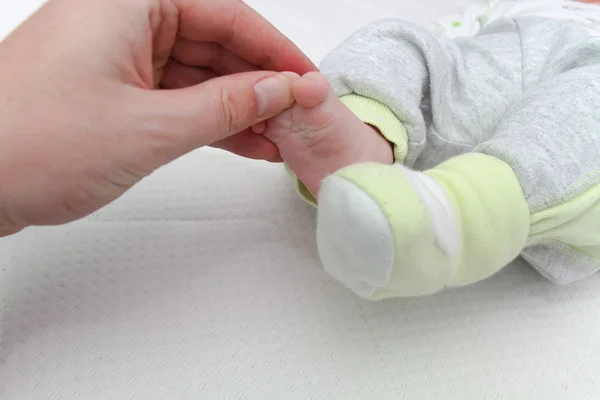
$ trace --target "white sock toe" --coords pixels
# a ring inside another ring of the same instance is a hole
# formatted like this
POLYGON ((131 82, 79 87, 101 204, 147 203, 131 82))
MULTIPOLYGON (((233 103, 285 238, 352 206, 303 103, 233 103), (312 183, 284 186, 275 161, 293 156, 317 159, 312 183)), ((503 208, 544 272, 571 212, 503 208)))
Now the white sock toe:
POLYGON ((377 288, 385 286, 390 278, 395 258, 393 233, 385 215, 377 203, 366 193, 352 182, 338 176, 330 176, 323 181, 319 196, 317 232, 317 243, 320 256, 326 271, 361 297, 370 298, 377 288))

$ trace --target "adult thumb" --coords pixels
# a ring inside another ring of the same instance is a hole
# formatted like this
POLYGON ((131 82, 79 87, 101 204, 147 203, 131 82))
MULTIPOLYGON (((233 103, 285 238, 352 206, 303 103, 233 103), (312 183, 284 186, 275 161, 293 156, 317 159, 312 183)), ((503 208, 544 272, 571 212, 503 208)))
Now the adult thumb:
POLYGON ((168 129, 173 138, 190 147, 187 151, 222 140, 245 130, 253 125, 276 115, 291 106, 294 101, 291 88, 291 81, 285 74, 261 71, 236 74, 213 79, 197 85, 182 89, 157 91, 153 92, 157 97, 155 106, 160 110, 162 126, 168 129))

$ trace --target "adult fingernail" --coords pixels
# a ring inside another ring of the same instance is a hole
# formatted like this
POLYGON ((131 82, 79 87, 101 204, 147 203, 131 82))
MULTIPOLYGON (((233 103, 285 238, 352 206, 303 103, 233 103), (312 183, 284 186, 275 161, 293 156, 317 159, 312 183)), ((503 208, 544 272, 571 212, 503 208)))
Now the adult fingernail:
POLYGON ((262 80, 255 84, 254 88, 257 105, 257 111, 259 118, 272 115, 283 110, 286 106, 291 95, 291 88, 289 80, 279 77, 271 77, 262 80))

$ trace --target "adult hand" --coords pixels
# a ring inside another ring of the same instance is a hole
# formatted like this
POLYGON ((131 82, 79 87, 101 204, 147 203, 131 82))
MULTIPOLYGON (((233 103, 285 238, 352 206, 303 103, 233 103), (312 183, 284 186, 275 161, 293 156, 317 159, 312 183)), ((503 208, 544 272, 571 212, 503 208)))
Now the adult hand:
POLYGON ((293 102, 289 82, 283 74, 259 70, 306 72, 316 68, 288 39, 239 0, 51 0, 0 45, 0 236, 16 232, 29 225, 61 224, 80 218, 109 203, 155 169, 198 147, 213 144, 248 157, 267 159, 279 158, 276 147, 261 136, 251 133, 249 127, 286 109, 293 102))

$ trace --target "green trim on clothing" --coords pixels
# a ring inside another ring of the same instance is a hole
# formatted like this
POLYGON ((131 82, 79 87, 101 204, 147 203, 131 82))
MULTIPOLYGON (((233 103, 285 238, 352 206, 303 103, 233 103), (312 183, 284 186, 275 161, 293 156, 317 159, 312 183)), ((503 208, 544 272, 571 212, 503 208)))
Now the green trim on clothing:
POLYGON ((533 214, 531 218, 531 231, 529 236, 528 245, 543 243, 562 242, 577 251, 572 253, 574 257, 579 253, 584 256, 588 256, 600 261, 600 184, 588 189, 578 196, 561 204, 533 214))
POLYGON ((365 97, 354 94, 343 96, 339 98, 361 121, 378 129, 387 140, 393 144, 395 161, 399 163, 403 163, 408 153, 408 136, 405 128, 402 123, 388 107, 378 101, 365 97))

